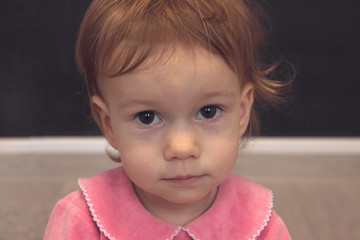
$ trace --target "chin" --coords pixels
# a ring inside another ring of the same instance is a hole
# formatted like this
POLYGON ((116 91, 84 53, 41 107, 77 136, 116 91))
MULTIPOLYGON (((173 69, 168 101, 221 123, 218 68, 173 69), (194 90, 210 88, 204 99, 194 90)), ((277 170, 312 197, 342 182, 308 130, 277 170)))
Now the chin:
POLYGON ((168 201, 177 204, 189 204, 203 200, 205 197, 209 195, 209 192, 205 193, 193 193, 195 192, 187 193, 182 193, 180 190, 177 194, 173 194, 171 197, 165 198, 168 201))

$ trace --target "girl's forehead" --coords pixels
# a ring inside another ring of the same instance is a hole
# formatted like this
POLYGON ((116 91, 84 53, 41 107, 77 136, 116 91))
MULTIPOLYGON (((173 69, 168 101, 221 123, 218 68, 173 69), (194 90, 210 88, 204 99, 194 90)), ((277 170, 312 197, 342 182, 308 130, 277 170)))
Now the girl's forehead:
MULTIPOLYGON (((226 80, 224 78, 228 79, 236 85, 232 86, 238 86, 239 82, 237 77, 220 57, 210 52, 202 50, 195 50, 190 52, 180 48, 171 52, 167 52, 160 57, 151 61, 151 58, 134 70, 123 75, 107 79, 108 83, 112 83, 116 85, 125 87, 131 85, 136 88, 147 86, 157 85, 159 87, 164 85, 181 88, 185 82, 194 87, 199 82, 206 82, 214 86, 220 87, 226 80)), ((119 90, 123 91, 125 90, 120 87, 119 90)))
MULTIPOLYGON (((176 79, 178 75, 182 75, 186 74, 189 78, 195 79, 200 75, 204 76, 209 73, 218 74, 218 76, 233 75, 232 77, 237 78, 230 68, 220 56, 205 49, 200 47, 195 47, 174 46, 170 47, 160 48, 149 55, 135 68, 124 74, 120 74, 116 76, 104 76, 100 81, 100 88, 105 87, 109 81, 124 81, 132 79, 137 79, 140 83, 142 78, 145 82, 151 79, 156 80, 156 78, 161 78, 163 77, 169 79, 169 75, 174 79, 176 79)), ((117 57, 113 57, 114 61, 117 57)), ((221 79, 217 80, 221 82, 221 79)))
POLYGON ((160 72, 165 71, 174 71, 174 73, 184 70, 184 68, 188 68, 197 69, 198 67, 207 68, 216 65, 226 68, 230 69, 225 62, 221 57, 205 49, 199 47, 195 48, 187 48, 179 46, 169 49, 161 50, 154 54, 150 55, 146 58, 142 64, 132 71, 135 73, 139 71, 150 71, 155 70, 160 72))
POLYGON ((234 96, 240 93, 239 83, 236 76, 221 58, 214 54, 204 51, 195 51, 189 52, 181 49, 177 49, 154 62, 150 62, 124 75, 107 79, 108 84, 104 92, 106 100, 114 104, 123 106, 134 105, 134 102, 146 103, 161 99, 166 104, 171 103, 178 106, 182 104, 191 104, 207 99, 222 96, 234 96))

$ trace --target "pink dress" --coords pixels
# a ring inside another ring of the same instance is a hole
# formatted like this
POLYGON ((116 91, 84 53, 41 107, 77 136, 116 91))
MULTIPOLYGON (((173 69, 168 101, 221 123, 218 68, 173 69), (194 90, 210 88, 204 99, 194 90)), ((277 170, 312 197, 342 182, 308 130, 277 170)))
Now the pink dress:
POLYGON ((50 217, 44 238, 53 240, 64 239, 84 239, 89 240, 96 239, 131 240, 213 240, 223 239, 236 240, 284 240, 291 239, 286 227, 281 218, 274 212, 272 192, 257 184, 236 176, 231 175, 219 188, 218 194, 213 204, 207 212, 185 226, 177 226, 169 224, 154 217, 146 211, 138 199, 133 189, 132 184, 121 166, 88 179, 79 179, 80 190, 70 194, 57 203, 50 217))

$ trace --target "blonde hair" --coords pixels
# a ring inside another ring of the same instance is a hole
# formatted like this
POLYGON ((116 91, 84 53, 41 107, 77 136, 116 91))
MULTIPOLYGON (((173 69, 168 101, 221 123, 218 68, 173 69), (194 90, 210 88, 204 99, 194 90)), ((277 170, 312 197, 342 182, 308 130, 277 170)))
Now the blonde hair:
MULTIPOLYGON (((99 86, 99 76, 114 77, 130 72, 138 67, 151 56, 158 55, 167 48, 177 45, 192 48, 200 47, 220 56, 237 76, 241 84, 252 83, 254 87, 254 107, 251 112, 250 121, 245 136, 252 136, 259 133, 259 122, 256 110, 265 104, 275 105, 281 102, 283 93, 290 85, 290 81, 282 83, 267 78, 268 74, 274 70, 274 66, 264 69, 260 52, 265 43, 265 36, 262 23, 264 14, 260 6, 252 0, 94 0, 87 11, 81 26, 78 38, 76 53, 76 58, 79 69, 86 79, 89 97, 96 95, 102 96, 99 86)), ((93 117, 101 129, 100 119, 92 105, 93 117)))

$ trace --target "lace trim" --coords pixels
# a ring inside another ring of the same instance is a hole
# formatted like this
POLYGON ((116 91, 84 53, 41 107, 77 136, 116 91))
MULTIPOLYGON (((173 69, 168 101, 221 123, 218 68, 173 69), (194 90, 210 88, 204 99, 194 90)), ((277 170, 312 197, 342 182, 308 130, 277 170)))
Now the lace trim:
POLYGON ((272 214, 273 204, 273 192, 271 192, 271 194, 269 206, 267 214, 263 224, 256 232, 251 239, 250 237, 249 240, 256 240, 257 237, 260 236, 261 233, 267 225, 269 221, 272 214))
POLYGON ((78 180, 78 184, 80 187, 82 191, 85 198, 87 204, 89 208, 94 221, 96 222, 96 224, 100 230, 107 238, 111 240, 115 240, 106 230, 99 220, 94 208, 93 209, 93 204, 91 198, 90 198, 86 188, 80 182, 80 180, 78 180))
POLYGON ((201 239, 197 239, 194 234, 191 233, 189 229, 185 228, 182 229, 186 232, 187 232, 190 237, 194 240, 199 240, 201 239))
POLYGON ((172 235, 170 239, 166 239, 168 240, 172 240, 178 235, 180 231, 184 231, 194 240, 200 240, 196 238, 195 235, 191 233, 189 229, 184 228, 180 226, 179 226, 175 233, 172 235))
POLYGON ((172 235, 170 239, 166 239, 169 240, 173 240, 179 233, 182 229, 182 227, 178 227, 174 234, 172 235))

